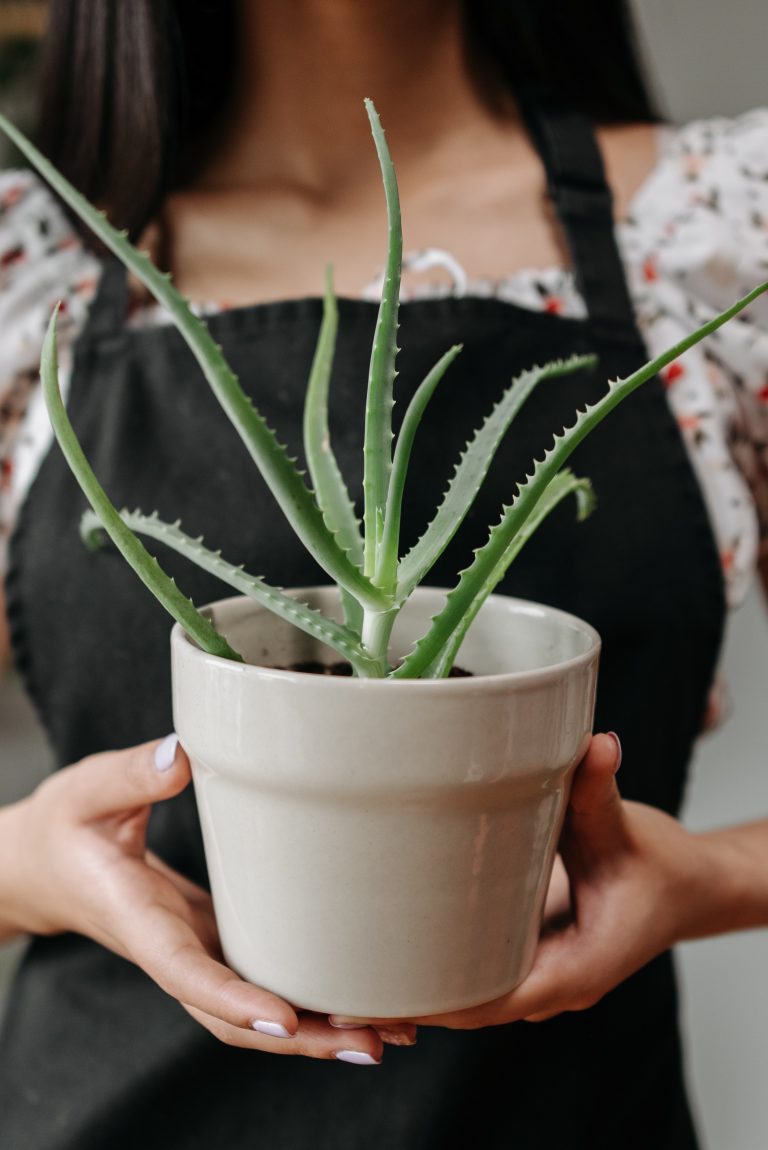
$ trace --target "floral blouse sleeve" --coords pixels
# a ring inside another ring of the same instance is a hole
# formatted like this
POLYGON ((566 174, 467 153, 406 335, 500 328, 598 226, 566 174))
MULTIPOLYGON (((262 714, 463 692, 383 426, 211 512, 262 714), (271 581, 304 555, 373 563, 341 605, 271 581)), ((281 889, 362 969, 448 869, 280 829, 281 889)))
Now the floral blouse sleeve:
POLYGON ((30 171, 0 173, 0 576, 4 571, 6 545, 20 503, 28 488, 50 435, 42 404, 32 402, 39 392, 39 363, 42 341, 53 306, 61 299, 60 346, 63 389, 67 386, 72 341, 82 327, 98 278, 99 262, 85 250, 51 193, 30 171))
MULTIPOLYGON (((768 111, 765 107, 735 118, 695 122, 667 132, 660 162, 636 198, 620 236, 639 319, 650 351, 659 352, 768 278, 768 111)), ((753 577, 761 542, 768 540, 768 297, 763 296, 744 313, 668 367, 663 375, 669 399, 700 480, 718 540, 730 604, 741 602, 753 577)))

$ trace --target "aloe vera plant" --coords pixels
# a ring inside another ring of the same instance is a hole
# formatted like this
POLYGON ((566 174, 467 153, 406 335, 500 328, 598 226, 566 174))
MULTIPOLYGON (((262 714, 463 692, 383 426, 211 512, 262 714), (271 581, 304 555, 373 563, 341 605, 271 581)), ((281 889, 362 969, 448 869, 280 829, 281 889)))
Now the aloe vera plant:
POLYGON ((241 659, 207 617, 186 598, 141 542, 140 536, 158 540, 336 651, 360 677, 447 677, 469 625, 531 535, 562 500, 574 495, 579 519, 591 513, 594 496, 588 479, 575 476, 566 465, 574 449, 615 407, 677 357, 739 313, 768 288, 767 282, 626 378, 611 381, 601 399, 579 411, 517 490, 452 590, 426 632, 397 666, 390 665, 388 647, 394 620, 416 586, 423 581, 464 520, 478 494, 497 449, 522 405, 540 382, 596 364, 593 356, 579 356, 533 368, 516 377, 466 445, 439 506, 418 542, 406 555, 400 555, 400 527, 406 477, 420 421, 433 393, 462 348, 452 346, 425 377, 408 406, 394 450, 391 418, 396 368, 402 237, 397 182, 385 136, 372 101, 365 101, 385 188, 388 229, 386 269, 370 361, 364 434, 362 526, 333 452, 328 428, 328 399, 338 321, 331 274, 327 274, 322 321, 305 402, 304 445, 310 483, 246 394, 208 330, 170 280, 69 183, 12 124, 0 115, 0 127, 75 213, 164 306, 198 362, 210 386, 301 542, 340 589, 345 622, 333 620, 230 562, 174 525, 138 511, 117 510, 93 473, 68 418, 58 386, 55 311, 44 342, 41 371, 45 399, 55 435, 92 509, 82 517, 82 538, 96 548, 107 534, 149 589, 203 650, 228 659, 241 659))

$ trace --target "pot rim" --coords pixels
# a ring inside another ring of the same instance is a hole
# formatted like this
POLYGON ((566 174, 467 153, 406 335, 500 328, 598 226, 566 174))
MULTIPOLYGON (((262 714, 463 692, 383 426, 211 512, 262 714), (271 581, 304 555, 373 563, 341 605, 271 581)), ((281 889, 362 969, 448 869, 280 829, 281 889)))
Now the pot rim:
MULTIPOLYGON (((574 614, 535 601, 504 595, 490 595, 486 603, 503 601, 530 615, 548 616, 575 627, 589 639, 590 643, 585 651, 568 659, 543 667, 524 670, 472 675, 467 677, 434 679, 422 678, 359 678, 352 676, 334 676, 241 663, 208 653, 199 648, 178 623, 174 624, 171 633, 172 650, 180 657, 198 660, 210 667, 219 667, 222 674, 246 675, 256 679, 295 684, 306 687, 312 684, 318 690, 353 691, 385 690, 390 691, 417 690, 423 693, 454 691, 472 693, 495 687, 502 689, 522 684, 537 686, 591 663, 600 653, 602 642, 600 635, 592 625, 574 614)), ((269 611, 248 596, 232 595, 206 604, 199 610, 207 612, 234 602, 250 603, 255 612, 269 611)), ((292 596, 335 590, 335 585, 317 585, 283 590, 292 596)), ((420 591, 446 594, 448 589, 423 585, 412 593, 417 596, 420 591)))

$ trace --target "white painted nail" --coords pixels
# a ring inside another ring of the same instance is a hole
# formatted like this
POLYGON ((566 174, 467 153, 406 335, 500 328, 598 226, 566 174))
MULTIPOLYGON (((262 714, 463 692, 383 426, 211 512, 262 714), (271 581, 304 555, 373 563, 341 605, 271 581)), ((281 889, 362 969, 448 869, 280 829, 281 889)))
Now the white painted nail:
POLYGON ((176 752, 179 742, 178 737, 174 732, 165 738, 157 747, 154 754, 154 764, 157 771, 162 772, 169 770, 173 765, 175 760, 176 752))
POLYGON ((617 750, 618 759, 615 770, 618 771, 622 763, 623 753, 622 744, 619 736, 615 731, 611 731, 607 734, 612 738, 615 743, 617 750))
POLYGON ((335 1052, 335 1059, 358 1065, 379 1065, 381 1061, 376 1059, 371 1055, 365 1052, 350 1050, 343 1050, 335 1052))
POLYGON ((278 1023, 265 1020, 253 1020, 250 1025, 252 1029, 258 1032, 275 1038, 288 1039, 293 1037, 285 1027, 278 1023))

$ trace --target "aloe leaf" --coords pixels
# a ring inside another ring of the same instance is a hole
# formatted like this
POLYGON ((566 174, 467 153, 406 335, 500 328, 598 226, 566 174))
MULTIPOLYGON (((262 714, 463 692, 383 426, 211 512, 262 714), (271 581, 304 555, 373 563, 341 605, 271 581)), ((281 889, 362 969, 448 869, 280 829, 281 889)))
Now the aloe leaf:
POLYGON ((592 512, 595 504, 594 492, 590 480, 578 477, 567 467, 553 479, 533 512, 510 545, 452 634, 438 657, 428 671, 427 677, 440 678, 448 676, 457 656, 467 631, 484 603, 503 578, 511 564, 529 540, 553 510, 565 499, 573 494, 577 501, 577 520, 582 523, 592 512))
POLYGON ((392 424, 393 388, 396 371, 398 317, 402 256, 402 233, 398 187, 391 158, 383 129, 372 101, 366 99, 365 104, 377 152, 385 190, 388 227, 387 261, 370 362, 365 422, 364 455, 364 528, 365 546, 364 571, 369 578, 375 574, 378 549, 383 528, 386 500, 392 463, 392 424))
MULTIPOLYGON (((224 560, 219 552, 208 549, 200 539, 194 539, 182 531, 178 524, 170 524, 160 519, 157 514, 145 515, 140 512, 123 510, 119 514, 122 521, 131 531, 159 541, 293 625, 332 648, 351 664, 358 674, 367 677, 382 675, 381 665, 368 657, 362 649, 356 636, 351 630, 269 584, 224 560)), ((93 512, 85 512, 81 521, 81 535, 89 546, 94 547, 104 527, 99 515, 93 512)))
MULTIPOLYGON (((328 395, 338 327, 338 310, 333 287, 332 270, 327 268, 322 322, 309 379, 305 402, 303 428, 305 454, 315 493, 326 523, 342 549, 348 553, 352 561, 360 568, 363 561, 363 548, 358 518, 331 445, 328 415, 328 395)), ((355 598, 342 589, 342 601, 346 623, 359 633, 362 625, 362 608, 355 598)))
POLYGON ((375 609, 381 609, 387 605, 380 594, 341 549, 326 526, 317 503, 286 450, 242 388, 204 322, 192 312, 187 301, 173 286, 169 276, 159 271, 146 253, 138 251, 127 239, 127 234, 114 228, 103 213, 94 208, 4 116, 0 115, 0 127, 42 176, 93 232, 136 276, 172 317, 175 325, 194 355, 218 401, 240 436, 290 524, 304 545, 320 565, 338 584, 375 609))
POLYGON ((477 551, 473 562, 460 576, 457 585, 449 593, 442 611, 434 618, 431 628, 392 675, 399 677, 419 677, 430 667, 473 602, 536 506, 555 476, 576 448, 596 426, 627 397, 679 356, 733 318, 768 289, 766 282, 628 377, 609 382, 607 393, 599 400, 578 413, 575 423, 561 434, 554 437, 554 444, 534 466, 532 473, 520 487, 511 505, 502 508, 502 519, 491 531, 487 543, 477 551))
POLYGON ((499 445, 517 414, 538 384, 544 380, 594 366, 597 362, 596 356, 574 356, 569 359, 531 368, 514 379, 494 408, 470 440, 460 458, 437 512, 423 535, 399 565, 396 599, 401 603, 422 580, 443 552, 465 518, 483 483, 499 445))
POLYGON ((445 353, 424 379, 411 399, 398 436, 389 484, 383 532, 378 554, 375 582, 388 591, 393 589, 397 576, 400 530, 404 489, 415 436, 428 402, 451 364, 462 350, 462 345, 456 345, 445 353))
POLYGON ((305 404, 303 429, 305 450, 310 474, 318 502, 329 526, 341 546, 359 567, 363 561, 363 548, 358 518, 331 445, 328 417, 328 394, 338 326, 338 310, 333 288, 331 269, 327 274, 322 325, 310 374, 305 404))
POLYGON ((132 531, 126 526, 93 472, 83 452, 67 414, 60 392, 56 335, 57 306, 52 315, 43 345, 41 359, 41 378, 44 398, 55 436, 76 479, 107 533, 130 566, 161 604, 205 652, 235 661, 242 661, 241 657, 215 629, 208 619, 180 592, 174 581, 166 574, 132 531))

